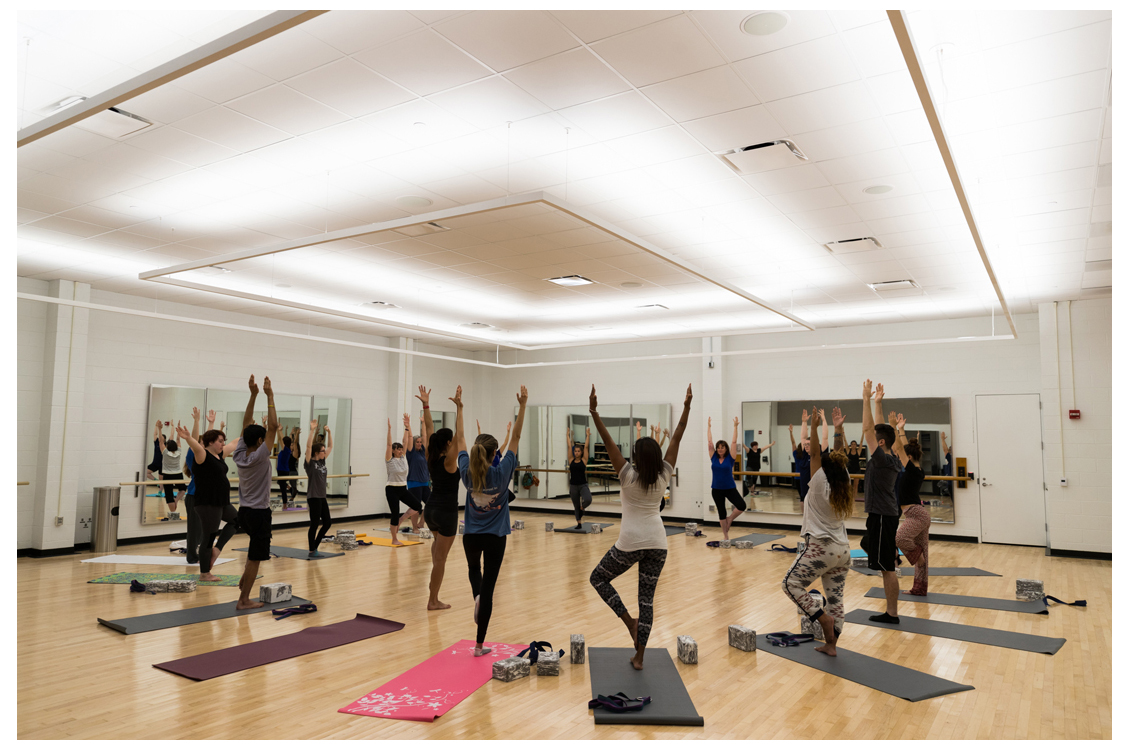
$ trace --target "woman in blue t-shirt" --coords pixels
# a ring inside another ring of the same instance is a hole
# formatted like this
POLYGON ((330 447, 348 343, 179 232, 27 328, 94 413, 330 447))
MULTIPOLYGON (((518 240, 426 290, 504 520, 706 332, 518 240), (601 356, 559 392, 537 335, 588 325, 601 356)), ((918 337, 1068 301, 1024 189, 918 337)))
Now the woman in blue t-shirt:
MULTIPOLYGON (((457 423, 458 465, 462 482, 468 491, 464 515, 464 531, 463 542, 475 604, 475 621, 477 625, 475 656, 485 655, 492 650, 483 647, 493 607, 493 594, 506 549, 506 537, 510 534, 509 499, 509 486, 517 464, 516 454, 521 433, 528 394, 524 385, 517 396, 519 410, 507 450, 497 466, 490 465, 498 446, 497 439, 488 434, 479 434, 468 455, 462 433, 461 421, 457 423)), ((456 395, 457 419, 461 420, 461 389, 456 395)))
MULTIPOLYGON (((708 416, 708 428, 707 433, 712 475, 711 494, 716 506, 724 539, 729 539, 728 532, 732 523, 747 507, 738 490, 734 478, 734 458, 730 451, 730 444, 723 440, 713 441, 711 427, 711 421, 708 416), (725 505, 728 499, 734 510, 727 516, 725 505)), ((735 416, 732 443, 736 446, 741 446, 737 438, 739 419, 735 416)))

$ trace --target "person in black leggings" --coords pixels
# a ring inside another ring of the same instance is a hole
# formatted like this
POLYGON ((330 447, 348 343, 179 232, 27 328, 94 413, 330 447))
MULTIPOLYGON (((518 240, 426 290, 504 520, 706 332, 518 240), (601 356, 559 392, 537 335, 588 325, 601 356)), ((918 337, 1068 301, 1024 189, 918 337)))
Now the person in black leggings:
POLYGON ((583 513, 592 503, 592 496, 588 485, 586 472, 589 453, 590 429, 586 427, 585 434, 585 442, 583 446, 574 443, 571 430, 567 428, 566 435, 566 444, 569 450, 569 457, 567 463, 569 474, 569 493, 573 506, 577 529, 581 529, 583 513))
MULTIPOLYGON (((711 494, 716 506, 724 539, 729 539, 729 529, 734 520, 745 510, 747 506, 736 486, 733 473, 735 460, 730 450, 730 444, 723 440, 713 442, 710 417, 708 420, 708 447, 710 451, 710 465, 712 472, 711 494), (727 499, 735 509, 728 515, 725 508, 727 499)), ((740 445, 737 440, 739 420, 735 417, 732 445, 740 445)))
MULTIPOLYGON (((475 620, 477 631, 474 656, 489 654, 491 649, 483 647, 493 607, 493 595, 511 528, 509 513, 509 486, 517 464, 516 454, 524 420, 527 397, 527 387, 521 386, 518 396, 519 410, 507 450, 497 466, 492 466, 492 459, 498 447, 497 439, 488 434, 479 434, 469 454, 464 450, 459 451, 458 460, 461 480, 468 491, 464 515, 465 532, 463 540, 470 582, 475 601, 475 620)), ((457 392, 456 407, 462 407, 461 390, 457 392)))
POLYGON ((311 420, 310 433, 307 439, 303 466, 308 478, 307 491, 307 500, 310 523, 308 531, 308 548, 310 557, 319 557, 318 547, 330 528, 331 518, 326 497, 327 481, 327 469, 326 460, 333 447, 332 433, 328 426, 325 429, 327 444, 313 442, 318 425, 317 420, 311 420))
POLYGON ((177 435, 187 441, 192 450, 195 465, 193 471, 195 486, 195 510, 200 519, 202 529, 202 539, 199 550, 200 581, 219 581, 219 577, 211 574, 211 569, 221 550, 239 529, 236 511, 230 501, 230 484, 228 478, 228 467, 222 458, 235 450, 236 442, 225 445, 226 436, 220 430, 207 430, 198 442, 187 429, 178 426, 177 435), (226 523, 221 531, 220 522, 226 523))
POLYGON ((464 444, 461 399, 461 388, 456 391, 457 407, 456 432, 444 427, 436 432, 430 410, 430 391, 421 385, 417 397, 422 403, 428 470, 432 483, 432 493, 424 507, 423 520, 435 538, 431 546, 432 567, 429 584, 429 597, 427 607, 428 611, 445 610, 452 606, 439 600, 439 593, 444 576, 447 558, 458 531, 458 498, 460 483, 456 445, 464 444))

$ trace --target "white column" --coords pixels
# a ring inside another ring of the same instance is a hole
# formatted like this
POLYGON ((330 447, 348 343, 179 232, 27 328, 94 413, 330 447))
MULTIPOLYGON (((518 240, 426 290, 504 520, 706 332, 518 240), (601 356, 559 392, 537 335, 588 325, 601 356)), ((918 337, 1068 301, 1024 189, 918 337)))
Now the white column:
MULTIPOLYGON (((729 440, 728 436, 732 431, 732 424, 725 410, 726 401, 724 392, 722 372, 726 358, 720 356, 702 357, 701 418, 701 435, 707 435, 707 419, 711 417, 713 438, 729 440)), ((711 469, 707 467, 701 492, 700 510, 702 519, 717 519, 717 515, 708 509, 712 501, 709 485, 711 478, 711 469)), ((703 351, 718 353, 722 350, 722 337, 704 337, 702 341, 703 351)), ((698 456, 706 457, 704 440, 695 450, 698 456)), ((699 397, 696 393, 695 402, 699 402, 699 397)), ((733 415, 728 415, 731 421, 733 415)))

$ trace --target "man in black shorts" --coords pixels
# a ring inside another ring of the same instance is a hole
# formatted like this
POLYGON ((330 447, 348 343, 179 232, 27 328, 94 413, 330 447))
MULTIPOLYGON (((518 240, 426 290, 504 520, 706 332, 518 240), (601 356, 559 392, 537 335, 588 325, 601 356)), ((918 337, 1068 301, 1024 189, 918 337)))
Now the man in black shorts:
POLYGON ((252 602, 251 591, 257 576, 260 562, 269 559, 272 524, 272 514, 269 503, 272 472, 270 453, 279 427, 270 379, 265 377, 263 387, 268 403, 266 427, 253 424, 253 415, 258 389, 253 374, 249 381, 250 397, 245 413, 242 433, 233 455, 240 481, 238 518, 240 529, 250 536, 247 560, 240 582, 240 594, 236 609, 252 609, 264 606, 263 602, 252 602))
POLYGON ((897 547, 895 536, 899 522, 900 510, 895 493, 895 485, 901 465, 894 452, 896 437, 895 428, 883 421, 882 410, 883 385, 878 383, 875 392, 875 414, 872 414, 872 382, 868 379, 863 386, 863 433, 870 455, 865 471, 864 490, 867 536, 869 540, 868 568, 882 572, 886 605, 885 612, 869 617, 871 621, 899 624, 898 612, 897 547))

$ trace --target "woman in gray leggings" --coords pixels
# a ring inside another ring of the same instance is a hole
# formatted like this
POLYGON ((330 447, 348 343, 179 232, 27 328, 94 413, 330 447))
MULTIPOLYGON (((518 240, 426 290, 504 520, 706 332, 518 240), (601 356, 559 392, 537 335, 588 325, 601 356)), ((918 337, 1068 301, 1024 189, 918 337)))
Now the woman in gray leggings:
POLYGON ((569 493, 573 505, 575 518, 578 524, 575 528, 580 529, 584 510, 592 504, 592 497, 587 481, 586 471, 589 453, 590 431, 586 426, 585 435, 585 442, 583 446, 574 443, 572 432, 567 427, 566 436, 566 444, 569 449, 569 457, 567 463, 569 474, 569 493))

